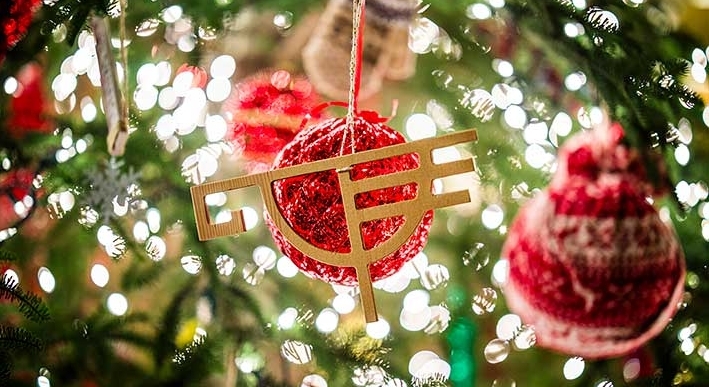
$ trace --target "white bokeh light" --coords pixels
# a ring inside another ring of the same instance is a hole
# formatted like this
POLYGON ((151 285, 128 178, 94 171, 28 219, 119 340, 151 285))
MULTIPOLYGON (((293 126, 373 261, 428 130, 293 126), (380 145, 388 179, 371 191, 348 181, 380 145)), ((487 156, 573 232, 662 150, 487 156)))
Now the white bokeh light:
POLYGON ((11 76, 7 78, 6 79, 3 85, 3 86, 5 93, 9 95, 14 94, 16 90, 17 91, 19 84, 16 78, 15 78, 11 76))
POLYGON ((493 204, 488 206, 482 211, 481 215, 481 219, 484 227, 491 230, 496 229, 501 225, 504 219, 504 211, 498 204, 493 204))
POLYGON ((194 75, 191 71, 183 71, 177 74, 173 80, 172 86, 176 95, 181 97, 186 95, 192 84, 193 83, 194 75))
POLYGON ((133 227, 133 235, 138 243, 143 243, 148 239, 150 235, 150 231, 148 225, 143 221, 137 221, 133 227))
POLYGON ((208 115, 205 121, 205 131, 208 142, 217 142, 223 139, 227 132, 227 124, 224 118, 220 115, 208 115))
POLYGON ((305 376, 302 381, 300 387, 328 387, 327 381, 321 376, 316 374, 312 374, 305 376))
POLYGON ((161 222, 161 218, 160 211, 156 208, 149 208, 146 212, 146 218, 149 228, 152 233, 157 233, 160 229, 161 222))
POLYGON ((547 142, 548 130, 546 122, 542 121, 537 121, 533 120, 524 128, 523 135, 524 140, 528 144, 542 144, 547 142))
POLYGON ((134 93, 133 98, 135 104, 138 109, 144 111, 152 109, 156 104, 158 100, 158 96, 159 92, 154 86, 147 84, 142 84, 137 87, 134 93))
POLYGON ((508 260, 504 259, 500 259, 495 264, 492 271, 491 276, 491 280, 494 285, 498 287, 502 286, 507 283, 509 272, 509 264, 508 260))
POLYGON ((695 63, 691 66, 690 74, 691 72, 692 77, 696 82, 700 83, 704 83, 707 79, 707 75, 705 67, 699 64, 695 63))
POLYGON ((269 270, 275 267, 277 260, 277 256, 275 251, 269 247, 265 246, 258 246, 253 250, 252 254, 252 258, 254 262, 258 266, 265 270, 269 270))
POLYGON ((527 121, 527 117, 526 113, 520 106, 516 105, 511 105, 505 110, 504 115, 504 119, 507 125, 509 125, 511 128, 520 129, 524 127, 527 121))
POLYGON ((575 357, 568 359, 565 363, 563 367, 563 372, 565 379, 570 380, 574 380, 578 378, 583 374, 585 367, 585 362, 583 358, 579 357, 575 357))
POLYGON ((97 109, 90 97, 86 96, 82 100, 80 104, 81 110, 81 115, 84 122, 93 122, 97 115, 97 109))
POLYGON ((100 264, 94 264, 91 269, 90 273, 90 277, 92 281, 96 286, 101 287, 105 287, 108 283, 110 277, 108 269, 104 265, 100 264))
POLYGON ((356 305, 355 299, 351 296, 347 294, 339 294, 333 299, 332 304, 333 308, 340 314, 347 314, 351 313, 354 309, 356 305))
POLYGON ((435 353, 431 351, 427 350, 421 350, 413 355, 409 361, 408 370, 411 375, 415 375, 419 374, 419 372, 429 361, 439 359, 439 356, 435 353))
POLYGON ((220 55, 215 58, 212 62, 210 68, 210 73, 213 78, 227 78, 231 77, 234 73, 236 68, 236 63, 233 57, 229 55, 220 55))
POLYGON ((161 116, 156 123, 154 130, 157 138, 164 141, 172 138, 175 133, 176 129, 176 124, 174 119, 171 114, 166 114, 161 116))
POLYGON ((677 163, 683 166, 685 166, 689 163, 690 157, 690 151, 688 147, 684 144, 680 144, 675 148, 674 152, 674 156, 677 163))
POLYGON ((582 24, 569 22, 565 24, 564 28, 564 32, 567 37, 574 38, 582 35, 586 32, 582 24))
POLYGON ((128 308, 128 301, 126 297, 122 294, 118 293, 113 293, 107 297, 107 307, 110 313, 116 316, 122 316, 127 312, 128 308))
POLYGON ((399 321, 401 326, 405 329, 409 331, 420 331, 424 329, 429 323, 431 321, 432 311, 430 307, 427 307, 421 310, 413 312, 406 309, 401 310, 399 321))
POLYGON ((278 325, 280 329, 285 330, 291 329, 295 324, 297 320, 298 315, 298 311, 292 307, 288 307, 279 315, 278 320, 278 325))
POLYGON ((433 137, 436 135, 436 125, 433 119, 429 115, 421 113, 416 113, 408 117, 405 124, 405 129, 408 136, 411 140, 418 140, 433 137))
POLYGON ((582 72, 575 72, 570 74, 565 78, 564 83, 566 88, 571 91, 575 91, 581 89, 585 85, 587 80, 586 75, 582 72))
POLYGON ((390 330, 390 326, 388 322, 381 317, 379 317, 378 321, 367 323, 366 328, 366 332, 368 336, 374 339, 383 339, 389 334, 390 330))
POLYGON ((330 308, 325 308, 320 312, 315 321, 315 325, 317 330, 322 333, 330 333, 337 329, 339 321, 339 315, 334 309, 330 308))
POLYGON ((550 131, 560 136, 567 136, 571 131, 573 123, 571 117, 567 113, 563 112, 559 112, 554 118, 552 122, 550 127, 550 131))
POLYGON ((206 88, 206 93, 207 99, 213 102, 221 102, 227 99, 231 92, 231 83, 228 79, 224 78, 215 78, 210 80, 206 88))
POLYGON ((500 59, 494 59, 492 62, 493 68, 500 76, 505 77, 511 77, 514 73, 514 68, 512 64, 508 61, 500 59))
POLYGON ((2 275, 3 281, 7 283, 19 283, 19 275, 15 271, 11 269, 7 269, 2 275))
POLYGON ((508 314, 501 316, 496 325, 496 331, 497 337, 503 340, 511 340, 515 335, 522 325, 522 322, 519 316, 515 314, 508 314))
POLYGON ((146 63, 141 66, 138 70, 136 75, 137 83, 142 86, 143 84, 153 86, 158 78, 158 70, 155 64, 151 63, 146 63))
POLYGON ((167 23, 174 23, 182 17, 183 13, 183 8, 178 5, 173 5, 166 8, 162 11, 162 19, 167 23))
POLYGON ((170 63, 166 61, 161 61, 156 64, 156 78, 153 83, 156 86, 164 86, 168 84, 170 80, 172 73, 172 68, 170 63))
POLYGON ((466 8, 466 16, 471 19, 475 19, 482 20, 488 19, 492 16, 492 12, 490 8, 486 5, 481 3, 474 3, 466 8))
POLYGON ((112 243, 116 236, 113 231, 109 226, 103 225, 102 224, 97 231, 97 240, 104 246, 109 244, 112 243))
POLYGON ((158 104, 162 109, 167 110, 171 110, 175 108, 179 102, 177 94, 174 88, 170 86, 167 86, 160 90, 158 98, 158 104))
POLYGON ((404 297, 403 304, 403 309, 413 313, 419 312, 429 307, 430 295, 428 291, 421 289, 417 289, 410 292, 404 297))
POLYGON ((251 207, 247 206, 242 208, 244 223, 246 230, 252 229, 258 225, 260 217, 257 211, 251 207))
POLYGON ((294 277, 298 274, 299 270, 297 266, 286 256, 282 256, 278 261, 276 267, 277 270, 280 275, 286 278, 290 278, 294 277))
POLYGON ((45 267, 41 267, 38 271, 37 275, 39 284, 41 289, 47 293, 52 293, 55 288, 56 284, 55 278, 49 269, 45 267))
POLYGON ((540 169, 553 160, 553 156, 547 152, 541 145, 537 144, 530 144, 525 150, 525 161, 532 167, 536 169, 540 169))

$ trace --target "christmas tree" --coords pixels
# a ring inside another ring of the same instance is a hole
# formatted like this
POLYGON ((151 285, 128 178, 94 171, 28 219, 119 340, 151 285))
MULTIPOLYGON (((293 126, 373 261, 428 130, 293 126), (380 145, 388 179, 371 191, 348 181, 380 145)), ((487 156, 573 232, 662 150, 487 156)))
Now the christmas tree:
POLYGON ((211 0, 6 0, 0 10, 0 385, 17 386, 498 386, 703 386, 709 378, 709 317, 706 254, 709 237, 709 192, 706 169, 709 116, 707 6, 703 1, 615 0, 480 0, 421 2, 413 0, 211 0))

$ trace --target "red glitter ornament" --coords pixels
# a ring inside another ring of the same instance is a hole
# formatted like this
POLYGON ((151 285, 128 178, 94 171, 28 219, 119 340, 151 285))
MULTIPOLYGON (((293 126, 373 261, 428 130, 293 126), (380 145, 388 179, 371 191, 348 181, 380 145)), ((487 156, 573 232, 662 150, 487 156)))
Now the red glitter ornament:
MULTIPOLYGON (((359 238, 359 235, 349 236, 336 170, 329 170, 321 172, 280 180, 273 183, 274 198, 283 216, 296 233, 314 246, 328 250, 345 253, 351 251, 350 238, 359 238)), ((273 164, 274 169, 286 167, 397 144, 405 142, 402 135, 380 122, 372 122, 362 117, 355 117, 353 132, 348 131, 345 118, 333 118, 308 128, 297 135, 279 154, 273 164)), ((338 267, 323 263, 304 255, 293 246, 274 225, 271 219, 266 215, 266 222, 278 247, 307 275, 331 283, 353 286, 357 284, 356 271, 350 267, 338 267)), ((373 281, 392 275, 424 248, 433 217, 433 211, 427 211, 412 235, 397 251, 370 265, 370 273, 373 281)), ((353 181, 413 169, 419 166, 418 156, 410 154, 355 165, 350 173, 353 181)), ((356 208, 360 209, 412 199, 417 196, 417 187, 414 183, 360 194, 355 197, 356 208)), ((405 222, 404 217, 398 216, 362 223, 361 236, 365 249, 370 249, 388 240, 405 222)))
POLYGON ((41 133, 50 133, 54 128, 50 119, 50 106, 47 102, 44 88, 42 67, 36 63, 31 63, 24 66, 17 75, 18 87, 11 99, 8 113, 7 130, 11 136, 18 139, 23 137, 30 132, 41 133))
POLYGON ((319 97, 305 79, 299 78, 293 79, 288 72, 281 70, 271 74, 259 74, 249 77, 235 87, 237 88, 224 106, 224 110, 231 126, 228 137, 231 142, 241 153, 241 157, 247 161, 246 168, 249 172, 261 172, 269 169, 273 160, 281 149, 292 140, 300 130, 304 119, 317 122, 322 118, 322 112, 312 110, 320 104, 319 97))
POLYGON ((504 288, 507 302, 511 310, 535 328, 537 342, 540 346, 587 358, 604 358, 618 356, 631 352, 655 336, 664 328, 676 311, 684 289, 685 266, 682 252, 673 231, 661 220, 656 210, 646 199, 651 192, 638 154, 620 144, 622 129, 615 124, 610 130, 583 133, 569 140, 560 150, 558 170, 549 187, 523 206, 511 227, 502 255, 509 260, 509 276, 504 288))
POLYGON ((15 46, 25 35, 32 20, 34 14, 41 6, 41 0, 3 0, 0 5, 0 62, 2 62, 8 50, 15 46))

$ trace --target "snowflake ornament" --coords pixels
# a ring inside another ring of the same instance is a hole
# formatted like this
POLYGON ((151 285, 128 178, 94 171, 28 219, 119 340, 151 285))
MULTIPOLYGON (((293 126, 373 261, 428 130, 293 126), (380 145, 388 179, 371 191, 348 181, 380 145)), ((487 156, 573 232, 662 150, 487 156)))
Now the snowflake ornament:
POLYGON ((132 167, 129 167, 127 172, 120 170, 124 163, 112 159, 105 168, 94 168, 86 175, 87 188, 84 199, 84 207, 91 209, 93 213, 97 213, 100 220, 105 224, 109 223, 111 219, 125 215, 128 211, 129 206, 132 201, 140 196, 141 192, 137 182, 140 177, 140 173, 135 172, 132 167))

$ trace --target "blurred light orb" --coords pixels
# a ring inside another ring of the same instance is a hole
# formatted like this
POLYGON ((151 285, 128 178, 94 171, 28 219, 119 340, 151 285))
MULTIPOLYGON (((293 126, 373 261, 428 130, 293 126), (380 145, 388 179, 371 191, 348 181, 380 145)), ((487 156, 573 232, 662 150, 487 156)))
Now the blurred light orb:
POLYGON ((127 312, 128 308, 128 301, 126 297, 122 294, 118 293, 113 293, 107 297, 107 307, 110 313, 116 316, 123 316, 127 312))

